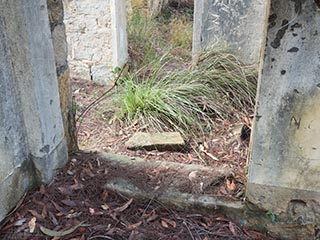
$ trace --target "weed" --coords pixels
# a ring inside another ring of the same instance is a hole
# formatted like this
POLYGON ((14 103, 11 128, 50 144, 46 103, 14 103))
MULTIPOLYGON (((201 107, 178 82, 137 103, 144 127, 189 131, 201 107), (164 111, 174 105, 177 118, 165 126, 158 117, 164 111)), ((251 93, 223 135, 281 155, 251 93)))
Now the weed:
POLYGON ((257 79, 257 72, 253 67, 244 65, 232 52, 230 52, 226 46, 214 46, 216 47, 205 52, 200 58, 198 62, 198 65, 195 70, 197 77, 208 79, 212 89, 216 91, 224 103, 225 112, 221 115, 225 118, 229 118, 240 112, 246 114, 246 115, 254 109, 257 79))
POLYGON ((265 214, 270 218, 270 219, 273 224, 276 220, 276 216, 273 212, 269 211, 265 214))
POLYGON ((192 70, 186 69, 186 61, 191 60, 192 31, 192 14, 191 1, 185 0, 182 2, 170 1, 170 7, 166 9, 155 19, 151 18, 141 9, 135 9, 128 23, 129 53, 133 62, 133 69, 139 69, 132 71, 122 78, 115 98, 116 106, 119 106, 116 117, 126 124, 136 123, 151 128, 161 130, 176 130, 185 135, 196 134, 209 131, 214 127, 214 118, 229 119, 242 117, 253 110, 256 87, 256 75, 251 68, 243 65, 231 52, 227 51, 225 46, 217 47, 201 55, 197 66, 192 70), (183 9, 175 8, 175 3, 180 3, 176 6, 187 6, 183 9))
POLYGON ((131 6, 134 11, 144 9, 146 6, 146 1, 144 0, 131 0, 131 6))

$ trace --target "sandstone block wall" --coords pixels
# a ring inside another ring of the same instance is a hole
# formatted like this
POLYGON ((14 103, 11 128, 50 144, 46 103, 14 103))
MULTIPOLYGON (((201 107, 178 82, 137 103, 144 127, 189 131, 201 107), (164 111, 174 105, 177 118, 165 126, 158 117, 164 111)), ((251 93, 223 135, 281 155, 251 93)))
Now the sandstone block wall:
POLYGON ((50 26, 50 29, 52 34, 52 38, 55 56, 56 72, 58 79, 58 83, 60 98, 61 109, 62 113, 68 147, 69 151, 77 150, 77 140, 75 135, 76 131, 75 127, 75 113, 73 110, 72 95, 71 91, 70 74, 67 58, 68 56, 68 46, 66 36, 66 31, 64 21, 64 13, 63 4, 62 0, 47 0, 50 26))
POLYGON ((84 79, 91 79, 98 83, 107 84, 113 77, 112 72, 116 66, 122 67, 123 63, 127 60, 126 20, 126 15, 125 0, 64 0, 65 17, 65 21, 67 33, 68 48, 68 56, 71 73, 71 76, 84 79), (124 55, 119 62, 119 55, 124 55), (120 43, 119 39, 123 39, 120 43))

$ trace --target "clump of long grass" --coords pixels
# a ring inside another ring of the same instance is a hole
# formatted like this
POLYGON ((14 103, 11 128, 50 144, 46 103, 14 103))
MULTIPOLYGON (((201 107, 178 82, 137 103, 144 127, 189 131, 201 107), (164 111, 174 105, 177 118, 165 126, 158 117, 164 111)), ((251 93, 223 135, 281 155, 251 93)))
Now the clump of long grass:
POLYGON ((255 75, 251 68, 246 67, 233 55, 227 51, 217 50, 213 50, 201 56, 198 66, 192 72, 186 69, 174 70, 167 70, 166 66, 173 58, 168 55, 156 62, 152 62, 135 73, 126 75, 119 85, 116 103, 120 109, 117 113, 117 117, 127 124, 137 123, 141 125, 160 130, 174 130, 178 131, 184 135, 196 135, 202 132, 209 132, 214 126, 214 118, 227 119, 240 117, 252 108, 253 108, 256 83, 255 75))
MULTIPOLYGON (((244 65, 235 54, 234 54, 225 47, 220 47, 218 46, 202 54, 199 59, 198 64, 194 71, 194 77, 202 78, 206 79, 211 87, 220 97, 221 106, 225 110, 218 115, 224 118, 231 118, 236 116, 250 113, 254 107, 257 82, 257 71, 251 66, 244 65)), ((218 111, 212 109, 216 112, 218 111)))
POLYGON ((175 18, 171 20, 172 21, 168 24, 169 32, 169 40, 175 48, 176 47, 181 47, 187 50, 191 51, 192 42, 193 28, 193 23, 182 18, 175 18))

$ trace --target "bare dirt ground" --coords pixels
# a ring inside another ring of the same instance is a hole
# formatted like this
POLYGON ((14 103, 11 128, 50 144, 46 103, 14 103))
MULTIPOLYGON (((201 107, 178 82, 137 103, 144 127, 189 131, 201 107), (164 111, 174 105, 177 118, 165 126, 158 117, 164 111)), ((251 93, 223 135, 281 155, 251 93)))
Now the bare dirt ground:
MULTIPOLYGON (((94 152, 79 152, 71 156, 68 164, 58 172, 51 184, 29 191, 19 205, 0 226, 0 239, 40 240, 44 239, 59 240, 114 239, 143 239, 185 240, 236 239, 271 239, 260 233, 245 228, 233 221, 222 216, 211 213, 188 212, 166 207, 154 200, 144 201, 138 201, 108 190, 103 187, 107 183, 110 172, 110 166, 100 161, 94 152)), ((229 200, 241 200, 243 196, 245 180, 245 169, 248 150, 248 139, 242 141, 239 137, 239 130, 244 123, 232 123, 218 120, 216 132, 201 139, 189 139, 190 151, 186 152, 129 151, 124 146, 125 141, 136 131, 141 130, 134 126, 123 128, 109 123, 112 116, 114 107, 110 101, 106 100, 89 112, 82 122, 78 132, 79 144, 82 149, 103 151, 137 157, 190 164, 201 164, 211 166, 226 166, 233 169, 233 175, 216 184, 216 194, 223 196, 229 200)), ((81 111, 106 90, 106 86, 100 86, 88 81, 78 80, 73 80, 73 96, 81 111)), ((130 169, 117 171, 119 175, 130 175, 130 169)), ((136 179, 143 185, 146 179, 136 179)))

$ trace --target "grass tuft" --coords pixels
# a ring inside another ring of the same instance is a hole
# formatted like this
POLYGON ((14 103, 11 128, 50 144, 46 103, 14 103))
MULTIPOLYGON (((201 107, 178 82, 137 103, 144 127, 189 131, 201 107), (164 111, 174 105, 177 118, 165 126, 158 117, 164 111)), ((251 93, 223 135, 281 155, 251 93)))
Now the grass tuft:
POLYGON ((220 50, 213 50, 201 56, 198 66, 192 71, 186 69, 174 70, 167 70, 167 66, 173 58, 168 54, 159 60, 150 63, 133 74, 129 74, 123 78, 118 90, 116 104, 121 107, 116 116, 128 125, 137 123, 141 126, 147 126, 153 129, 169 131, 173 130, 178 131, 185 136, 195 135, 213 130, 214 124, 214 118, 227 119, 241 117, 253 108, 256 83, 256 76, 252 69, 246 67, 233 55, 227 51, 219 49, 220 50))
MULTIPOLYGON (((129 53, 132 61, 132 69, 139 69, 132 71, 121 79, 115 99, 115 103, 117 107, 116 118, 127 125, 137 124, 154 130, 177 131, 186 136, 195 135, 213 130, 215 118, 224 119, 238 119, 253 111, 256 88, 256 73, 249 67, 243 65, 237 57, 223 47, 217 47, 201 55, 197 65, 193 70, 188 70, 188 64, 191 60, 192 30, 193 24, 192 20, 193 10, 190 4, 193 1, 186 0, 182 1, 171 1, 168 8, 155 18, 150 18, 143 8, 136 7, 128 22, 129 53)), ((141 0, 136 0, 135 5, 143 6, 141 0)))

